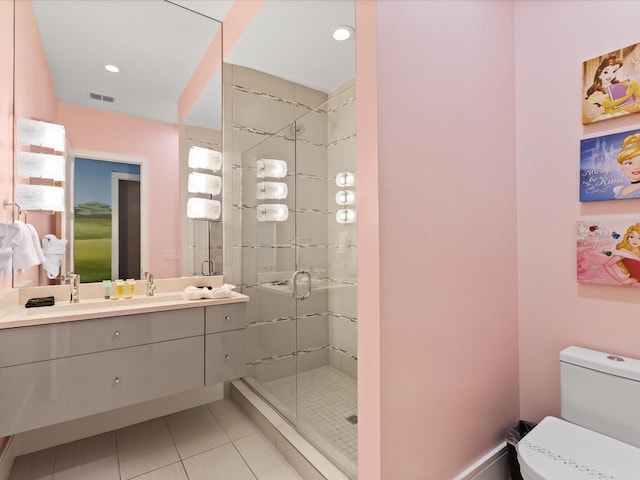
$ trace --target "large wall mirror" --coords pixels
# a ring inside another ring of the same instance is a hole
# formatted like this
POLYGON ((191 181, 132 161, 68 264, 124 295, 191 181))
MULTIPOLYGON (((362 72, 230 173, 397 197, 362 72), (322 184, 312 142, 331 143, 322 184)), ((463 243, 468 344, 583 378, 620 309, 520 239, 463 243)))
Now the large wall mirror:
POLYGON ((195 173, 210 180, 217 173, 204 170, 199 165, 189 169, 189 153, 193 146, 212 155, 222 150, 221 101, 222 76, 221 22, 170 1, 156 0, 103 1, 99 0, 20 0, 15 2, 15 24, 14 119, 16 124, 14 189, 22 185, 63 188, 64 210, 48 206, 22 210, 17 219, 35 226, 41 240, 46 234, 67 242, 65 259, 58 270, 40 267, 14 273, 14 286, 59 283, 66 272, 73 270, 84 282, 120 278, 140 278, 141 271, 150 271, 158 278, 195 274, 222 273, 222 216, 194 215, 187 219, 187 204, 192 197, 207 202, 221 201, 220 191, 196 190, 188 193, 189 175, 195 173), (65 145, 62 151, 20 140, 20 122, 25 119, 64 127, 65 145), (38 173, 25 173, 18 161, 21 153, 63 156, 65 164, 65 178, 39 178, 38 173))

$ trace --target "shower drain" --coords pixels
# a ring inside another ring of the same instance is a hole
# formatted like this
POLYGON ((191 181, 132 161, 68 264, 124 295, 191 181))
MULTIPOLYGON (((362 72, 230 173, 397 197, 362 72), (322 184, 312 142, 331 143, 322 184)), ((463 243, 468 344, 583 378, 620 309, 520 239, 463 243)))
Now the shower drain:
POLYGON ((353 415, 346 417, 346 420, 352 424, 356 425, 358 420, 358 419, 357 415, 353 415))

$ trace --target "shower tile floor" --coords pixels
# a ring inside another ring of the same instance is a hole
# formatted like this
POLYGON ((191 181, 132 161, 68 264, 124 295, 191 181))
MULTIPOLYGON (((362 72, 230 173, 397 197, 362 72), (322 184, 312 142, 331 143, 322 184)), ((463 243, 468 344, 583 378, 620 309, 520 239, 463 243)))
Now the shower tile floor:
POLYGON ((225 399, 213 403, 114 431, 18 457, 14 463, 9 480, 254 480, 303 480, 300 476, 274 446, 260 431, 257 425, 231 401, 225 399))
MULTIPOLYGON (((357 414, 357 401, 356 380, 331 366, 327 365, 297 375, 297 427, 315 444, 344 466, 345 458, 350 464, 348 470, 355 471, 357 464, 357 426, 346 418, 357 414)), ((277 406, 288 406, 289 414, 294 397, 295 399, 296 376, 292 375, 268 382, 262 383, 259 389, 263 390, 269 400, 276 400, 277 406)))

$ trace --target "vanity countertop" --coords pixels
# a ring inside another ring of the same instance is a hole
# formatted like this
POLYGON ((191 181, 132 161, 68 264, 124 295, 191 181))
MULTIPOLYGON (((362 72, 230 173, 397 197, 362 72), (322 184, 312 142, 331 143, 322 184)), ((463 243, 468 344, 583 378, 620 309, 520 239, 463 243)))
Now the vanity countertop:
POLYGON ((8 310, 0 319, 0 329, 49 324, 126 315, 191 308, 229 304, 249 301, 249 297, 240 293, 232 292, 230 297, 215 299, 185 300, 182 296, 182 292, 169 292, 167 293, 158 293, 152 297, 137 295, 130 299, 108 300, 101 298, 82 300, 78 303, 58 302, 52 306, 44 307, 26 308, 22 305, 16 306, 8 310))

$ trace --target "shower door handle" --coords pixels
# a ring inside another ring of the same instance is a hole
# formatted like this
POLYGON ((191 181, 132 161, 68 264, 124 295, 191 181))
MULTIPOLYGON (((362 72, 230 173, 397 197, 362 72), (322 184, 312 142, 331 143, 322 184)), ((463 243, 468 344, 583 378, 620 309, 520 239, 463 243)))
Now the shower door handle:
POLYGON ((304 270, 301 270, 294 272, 291 282, 292 284, 292 295, 295 300, 304 300, 310 297, 311 293, 311 276, 309 271, 304 270), (297 280, 299 275, 306 275, 308 280, 308 289, 306 293, 299 296, 298 293, 298 287, 297 280))
POLYGON ((202 261, 201 266, 201 275, 204 276, 211 276, 215 274, 215 263, 214 261, 209 259, 209 260, 206 259, 202 261), (208 265, 208 273, 205 273, 205 264, 208 265))

